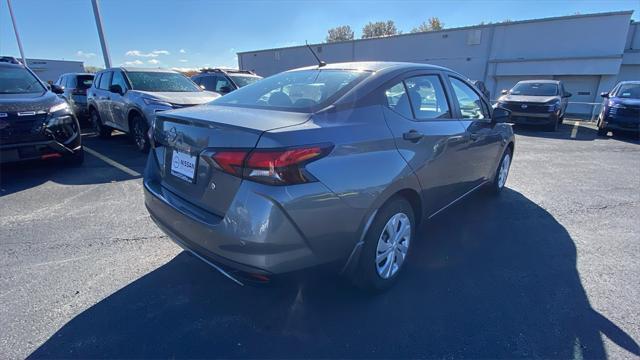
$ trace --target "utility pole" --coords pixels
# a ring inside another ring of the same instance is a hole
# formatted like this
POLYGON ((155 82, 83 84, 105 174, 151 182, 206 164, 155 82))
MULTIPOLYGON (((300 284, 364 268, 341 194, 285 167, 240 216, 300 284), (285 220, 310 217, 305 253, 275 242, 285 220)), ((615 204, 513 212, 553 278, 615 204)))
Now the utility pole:
POLYGON ((22 60, 23 65, 27 67, 26 59, 24 53, 17 26, 15 17, 13 11, 11 0, 7 0, 8 7, 9 11, 12 21, 16 39, 20 53, 22 60))
POLYGON ((105 65, 105 68, 111 68, 111 61, 107 44, 104 34, 102 19, 100 12, 99 5, 99 0, 92 0, 92 5, 100 42, 105 65))

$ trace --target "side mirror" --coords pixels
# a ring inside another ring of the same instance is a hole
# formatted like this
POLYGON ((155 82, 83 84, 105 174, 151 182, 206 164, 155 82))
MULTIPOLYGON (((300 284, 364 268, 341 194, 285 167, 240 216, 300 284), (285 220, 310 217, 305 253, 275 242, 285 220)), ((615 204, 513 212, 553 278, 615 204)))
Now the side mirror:
POLYGON ((508 90, 504 89, 502 90, 501 91, 501 95, 506 95, 508 94, 508 90))
POLYGON ((220 88, 218 92, 222 94, 226 94, 232 91, 232 89, 228 86, 224 86, 220 88))
POLYGON ((568 98, 572 96, 572 93, 568 92, 565 92, 563 97, 568 98))
POLYGON ((506 123, 510 122, 511 115, 511 111, 507 109, 499 107, 497 107, 493 109, 492 118, 492 122, 495 123, 506 123))
POLYGON ((62 94, 64 93, 64 89, 61 86, 53 84, 54 85, 50 85, 50 88, 53 93, 58 94, 62 94))
POLYGON ((116 93, 121 95, 124 93, 122 88, 120 85, 116 84, 109 86, 109 91, 113 93, 116 93))
POLYGON ((609 98, 609 92, 603 92, 599 95, 604 98, 609 98))

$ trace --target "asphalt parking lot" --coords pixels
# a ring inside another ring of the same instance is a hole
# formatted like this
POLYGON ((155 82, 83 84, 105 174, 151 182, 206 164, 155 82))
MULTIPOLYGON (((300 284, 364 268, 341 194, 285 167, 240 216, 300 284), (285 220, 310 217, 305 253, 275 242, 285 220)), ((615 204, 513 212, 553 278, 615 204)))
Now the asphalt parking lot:
POLYGON ((518 128, 516 152, 507 189, 498 199, 479 193, 423 225, 402 278, 393 290, 374 296, 357 291, 333 275, 315 271, 300 279, 277 282, 268 286, 237 286, 198 260, 180 250, 150 221, 143 203, 141 176, 146 157, 138 153, 123 134, 104 141, 89 134, 84 141, 89 150, 84 166, 76 169, 37 163, 1 167, 0 172, 0 358, 124 358, 223 357, 460 358, 638 358, 640 350, 640 142, 627 138, 599 138, 593 128, 568 124, 558 134, 518 128))

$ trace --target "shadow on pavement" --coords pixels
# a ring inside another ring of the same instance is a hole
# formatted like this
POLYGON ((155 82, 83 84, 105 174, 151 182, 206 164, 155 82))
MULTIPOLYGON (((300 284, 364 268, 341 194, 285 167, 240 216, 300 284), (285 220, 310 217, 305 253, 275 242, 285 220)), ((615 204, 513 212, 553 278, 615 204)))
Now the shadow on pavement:
POLYGON ((600 136, 595 128, 591 127, 595 125, 581 124, 575 133, 573 133, 574 125, 571 123, 566 123, 561 125, 558 131, 554 132, 546 131, 540 127, 529 125, 514 125, 513 129, 516 134, 523 136, 536 137, 554 139, 560 139, 584 141, 592 141, 597 139, 604 140, 613 139, 629 143, 640 144, 640 140, 637 134, 625 132, 616 132, 611 135, 613 136, 600 136))
POLYGON ((186 253, 182 253, 166 264, 121 289, 75 317, 30 355, 31 358, 106 358, 263 357, 420 358, 602 358, 606 356, 601 333, 632 354, 640 354, 638 344, 621 329, 594 310, 590 305, 576 269, 576 248, 568 232, 550 214, 518 192, 507 190, 498 199, 479 194, 424 225, 407 266, 396 287, 385 293, 374 295, 359 292, 334 276, 317 272, 298 281, 281 282, 265 287, 237 286, 186 253))
MULTIPOLYGON (((85 161, 81 166, 75 167, 67 165, 60 159, 5 164, 0 167, 0 196, 6 195, 32 188, 50 181, 66 185, 78 185, 106 183, 131 180, 142 176, 133 176, 114 167, 85 151, 85 161)), ((141 174, 145 166, 147 155, 138 152, 128 136, 117 132, 110 139, 99 139, 93 132, 83 133, 83 145, 141 174)))

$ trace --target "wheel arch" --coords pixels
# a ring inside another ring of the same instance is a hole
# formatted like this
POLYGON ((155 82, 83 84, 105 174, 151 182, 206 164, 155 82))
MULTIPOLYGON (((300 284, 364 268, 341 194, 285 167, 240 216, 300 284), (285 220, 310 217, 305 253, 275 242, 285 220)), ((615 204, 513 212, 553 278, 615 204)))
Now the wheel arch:
POLYGON ((139 116, 141 118, 146 121, 146 119, 142 111, 134 107, 129 110, 127 114, 127 121, 128 131, 131 132, 132 126, 132 122, 135 116, 139 116))

